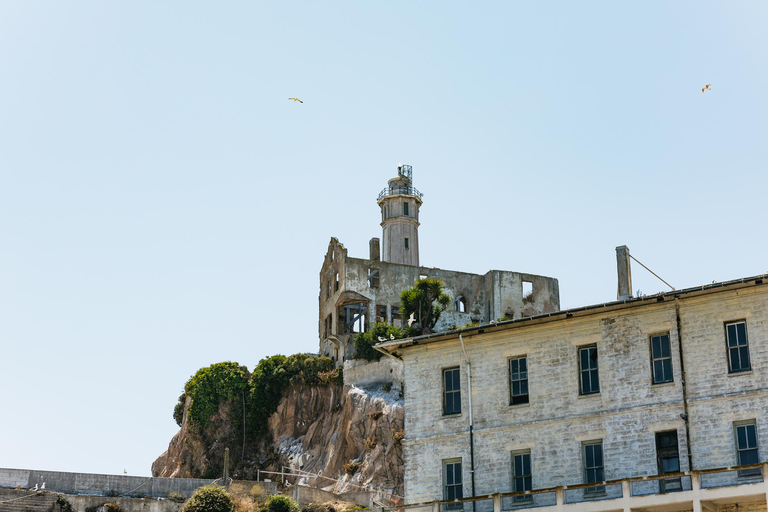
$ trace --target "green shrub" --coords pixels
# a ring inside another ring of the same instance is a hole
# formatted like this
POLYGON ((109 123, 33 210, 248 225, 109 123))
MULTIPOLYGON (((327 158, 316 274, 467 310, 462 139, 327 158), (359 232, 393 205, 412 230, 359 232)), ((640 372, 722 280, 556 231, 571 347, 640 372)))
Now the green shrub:
POLYGON ((173 491, 167 494, 167 499, 177 503, 181 503, 185 501, 185 498, 181 493, 173 491))
POLYGON ((281 495, 273 495, 267 499, 262 510, 265 512, 300 512, 298 505, 292 499, 287 496, 281 495))
POLYGON ((68 500, 61 495, 57 495, 56 504, 58 508, 58 512, 75 512, 74 508, 68 500))
POLYGON ((197 489, 186 503, 185 503, 180 512, 235 512, 235 507, 234 502, 231 496, 224 488, 213 485, 208 485, 197 489))
POLYGON ((211 418, 218 410, 221 403, 225 400, 243 396, 247 390, 249 373, 246 367, 233 362, 222 362, 201 369, 185 384, 185 394, 193 398, 188 413, 191 426, 203 429, 209 424, 211 418))
POLYGON ((355 347, 355 358, 370 361, 377 361, 382 357, 382 353, 373 348, 373 345, 380 343, 379 337, 389 340, 393 337, 397 339, 405 338, 406 333, 398 327, 382 322, 378 322, 367 332, 357 334, 354 341, 355 347))

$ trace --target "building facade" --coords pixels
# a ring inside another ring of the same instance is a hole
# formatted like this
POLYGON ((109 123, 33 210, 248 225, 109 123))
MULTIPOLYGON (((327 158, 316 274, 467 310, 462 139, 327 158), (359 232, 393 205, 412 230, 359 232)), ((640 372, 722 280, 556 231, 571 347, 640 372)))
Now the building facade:
POLYGON ((400 294, 422 277, 439 278, 444 282, 444 292, 452 298, 452 304, 441 316, 434 330, 444 331, 471 323, 489 322, 501 318, 516 319, 559 310, 559 286, 555 278, 494 269, 482 275, 420 265, 418 234, 420 210, 423 196, 412 184, 412 166, 400 165, 396 176, 388 181, 387 187, 380 192, 377 201, 382 217, 382 238, 370 239, 368 259, 348 257, 347 249, 335 238, 331 238, 319 275, 319 323, 320 354, 334 358, 339 364, 354 357, 354 338, 357 333, 368 331, 377 321, 402 326, 404 321, 399 312, 400 294))
MULTIPOLYGON (((745 279, 555 312, 382 344, 378 347, 404 362, 405 398, 405 428, 404 451, 406 503, 470 511, 536 508, 543 510, 638 510, 679 511, 766 510, 767 485, 762 479, 768 436, 768 274, 745 279)), ((626 247, 619 248, 619 297, 631 289, 626 247)))

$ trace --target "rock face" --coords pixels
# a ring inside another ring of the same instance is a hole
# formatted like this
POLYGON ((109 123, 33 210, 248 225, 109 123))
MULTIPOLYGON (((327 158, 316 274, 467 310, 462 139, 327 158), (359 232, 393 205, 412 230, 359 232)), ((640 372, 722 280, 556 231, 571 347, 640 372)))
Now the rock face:
MULTIPOLYGON (((372 389, 334 385, 319 387, 300 385, 289 388, 269 422, 271 438, 258 445, 249 444, 243 447, 244 456, 233 472, 235 478, 254 479, 257 470, 285 472, 289 482, 317 487, 337 493, 352 492, 364 489, 378 491, 381 501, 397 500, 403 493, 403 461, 401 440, 404 426, 403 403, 398 390, 384 391, 379 387, 372 389)), ((225 403, 204 433, 190 431, 186 416, 179 431, 170 442, 169 447, 152 465, 152 476, 171 477, 217 477, 212 468, 222 467, 223 445, 238 446, 233 440, 227 440, 232 431, 228 427, 225 403)), ((268 475, 275 481, 275 475, 268 475)))

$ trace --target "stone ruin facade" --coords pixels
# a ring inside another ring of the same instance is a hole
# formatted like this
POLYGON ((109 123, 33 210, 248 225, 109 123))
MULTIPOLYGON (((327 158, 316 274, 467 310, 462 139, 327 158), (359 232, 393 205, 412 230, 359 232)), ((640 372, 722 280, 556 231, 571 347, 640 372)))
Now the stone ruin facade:
POLYGON ((425 277, 442 279, 445 292, 453 302, 442 314, 435 328, 434 332, 447 331, 473 323, 485 323, 501 318, 516 319, 560 311, 558 280, 548 277, 502 270, 493 270, 481 275, 420 265, 418 236, 419 214, 423 196, 412 184, 412 167, 403 164, 377 199, 382 215, 382 238, 370 239, 368 259, 348 257, 347 249, 335 238, 331 238, 319 276, 319 324, 320 354, 334 359, 337 365, 354 358, 354 339, 357 333, 366 332, 377 322, 385 322, 401 327, 406 320, 401 317, 399 307, 401 292, 413 286, 416 280, 425 277))

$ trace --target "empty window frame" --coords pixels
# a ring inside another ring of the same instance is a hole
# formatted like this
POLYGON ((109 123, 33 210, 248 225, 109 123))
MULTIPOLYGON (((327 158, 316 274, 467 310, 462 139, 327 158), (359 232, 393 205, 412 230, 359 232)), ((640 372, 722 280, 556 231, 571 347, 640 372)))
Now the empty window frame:
POLYGON ((452 368, 443 369, 443 415, 459 414, 461 410, 460 372, 459 366, 452 368))
POLYGON ((379 288, 379 269, 369 268, 368 271, 368 283, 371 288, 379 288))
POLYGON ((533 283, 529 281, 522 281, 522 296, 524 300, 529 301, 533 299, 533 283))
POLYGON ((403 215, 405 216, 409 216, 409 206, 408 202, 403 202, 403 215))
POLYGON ((729 365, 729 373, 735 373, 749 371, 751 367, 749 354, 746 321, 738 321, 725 324, 727 346, 729 365))
MULTIPOLYGON (((583 471, 583 475, 584 483, 596 483, 605 481, 602 444, 602 440, 595 440, 582 443, 583 471)), ((594 486, 585 488, 585 494, 602 494, 606 492, 604 486, 594 486)))
MULTIPOLYGON (((677 430, 670 430, 672 431, 658 432, 655 434, 658 474, 679 473, 680 469, 677 430)), ((662 493, 682 490, 682 480, 678 477, 659 480, 659 491, 662 493)))
POLYGON ((669 332, 663 334, 655 335, 650 337, 651 353, 652 375, 652 383, 655 384, 673 382, 672 363, 670 341, 669 332))
POLYGON ((405 237, 407 238, 404 238, 404 247, 405 249, 409 249, 409 238, 405 237))
POLYGON ((467 301, 466 299, 463 295, 459 295, 456 299, 456 311, 464 313, 468 312, 467 307, 467 301))
MULTIPOLYGON (((513 492, 520 492, 532 490, 532 480, 531 457, 530 450, 523 450, 525 451, 512 452, 512 488, 513 492)), ((529 494, 527 495, 519 495, 514 497, 514 501, 531 501, 533 496, 529 494)))
POLYGON ((339 274, 337 271, 335 274, 335 291, 338 291, 339 289, 339 274))
POLYGON ((596 345, 590 345, 579 348, 579 365, 580 387, 580 394, 585 395, 599 393, 600 391, 598 369, 598 354, 596 345))
POLYGON ((527 356, 520 356, 520 357, 509 359, 510 398, 510 405, 526 404, 529 403, 527 364, 527 356))
POLYGON ((443 499, 459 499, 463 497, 462 464, 461 459, 449 459, 443 461, 443 499))
MULTIPOLYGON (((755 420, 747 420, 734 423, 734 430, 738 465, 743 465, 756 464, 760 462, 757 438, 756 425, 755 420)), ((761 475, 761 467, 737 471, 739 477, 752 477, 761 475)))

